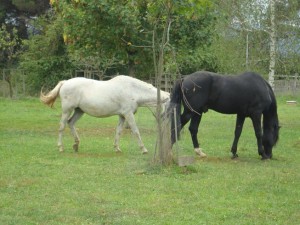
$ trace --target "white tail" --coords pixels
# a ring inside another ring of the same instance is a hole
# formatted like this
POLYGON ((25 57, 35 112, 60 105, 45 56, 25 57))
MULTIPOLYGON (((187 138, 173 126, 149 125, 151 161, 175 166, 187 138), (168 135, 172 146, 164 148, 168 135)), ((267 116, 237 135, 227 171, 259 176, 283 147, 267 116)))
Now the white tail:
POLYGON ((53 107, 53 105, 59 93, 61 87, 64 83, 66 81, 60 81, 53 90, 52 90, 47 94, 43 93, 42 89, 40 95, 40 100, 45 104, 51 107, 53 107))

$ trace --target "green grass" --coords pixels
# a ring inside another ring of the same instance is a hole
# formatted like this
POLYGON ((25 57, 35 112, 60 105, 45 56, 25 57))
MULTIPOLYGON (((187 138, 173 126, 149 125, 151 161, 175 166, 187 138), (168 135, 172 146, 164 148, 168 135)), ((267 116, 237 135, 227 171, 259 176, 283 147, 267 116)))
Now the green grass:
MULTIPOLYGON (((230 148, 233 138, 235 117, 209 111, 203 117, 198 136, 202 146, 208 157, 204 159, 197 159, 194 164, 183 168, 174 165, 167 167, 160 167, 152 163, 154 155, 156 136, 155 121, 148 109, 140 109, 136 116, 137 123, 144 141, 149 151, 149 155, 142 155, 135 139, 127 129, 121 137, 122 154, 114 153, 113 144, 115 127, 119 118, 115 117, 101 119, 85 116, 78 122, 77 126, 81 141, 79 153, 74 153, 72 149, 73 140, 68 128, 64 135, 65 153, 59 153, 56 146, 58 125, 60 117, 60 106, 56 102, 56 109, 50 109, 42 105, 36 98, 19 100, 0 99, 0 224, 147 224, 299 224, 300 218, 300 151, 300 98, 295 98, 298 102, 297 106, 286 105, 287 96, 279 96, 278 101, 278 112, 281 125, 280 140, 273 152, 273 160, 261 161, 257 153, 256 142, 251 122, 247 119, 238 148, 239 160, 231 160, 230 148)), ((185 128, 179 146, 179 155, 194 155, 188 129, 185 128)))

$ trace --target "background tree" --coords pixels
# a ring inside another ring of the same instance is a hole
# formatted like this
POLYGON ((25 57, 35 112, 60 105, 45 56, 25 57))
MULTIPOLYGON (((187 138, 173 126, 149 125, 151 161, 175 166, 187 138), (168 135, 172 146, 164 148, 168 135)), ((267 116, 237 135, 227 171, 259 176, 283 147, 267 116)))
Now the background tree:
MULTIPOLYGON (((97 70, 100 74, 113 75, 118 73, 131 75, 143 79, 149 79, 155 74, 152 48, 154 27, 151 19, 156 16, 164 15, 161 11, 157 10, 155 15, 153 9, 158 6, 159 2, 155 3, 147 0, 137 1, 116 1, 95 1, 79 0, 73 1, 61 0, 51 2, 53 9, 35 18, 28 19, 27 23, 29 40, 24 41, 25 45, 20 64, 22 68, 27 70, 30 81, 30 89, 34 92, 40 89, 42 85, 52 85, 59 80, 70 75, 70 71, 75 69, 88 70, 97 70)), ((212 57, 207 50, 213 35, 210 31, 214 23, 213 8, 201 3, 210 1, 203 0, 198 2, 197 10, 193 10, 193 1, 176 2, 177 9, 172 14, 172 29, 170 29, 170 41, 164 56, 164 72, 171 73, 175 77, 177 72, 186 73, 201 69, 207 69, 212 70, 216 68, 212 57)), ((157 30, 157 34, 162 31, 161 25, 157 30)))
POLYGON ((54 86, 58 80, 66 79, 70 79, 70 71, 72 68, 63 39, 62 32, 63 34, 63 22, 60 17, 58 17, 50 11, 45 16, 39 17, 39 19, 32 21, 32 26, 39 30, 39 34, 35 34, 30 36, 29 40, 24 40, 24 48, 25 50, 22 54, 20 60, 20 68, 21 68, 27 71, 28 81, 27 87, 33 94, 40 90, 42 86, 54 86))
POLYGON ((281 0, 283 1, 278 1, 275 7, 277 19, 277 37, 277 44, 278 48, 277 53, 277 63, 276 70, 278 74, 289 75, 294 75, 300 71, 299 57, 300 53, 300 42, 299 38, 300 34, 300 2, 297 0, 281 0))
MULTIPOLYGON (((3 23, 0 29, 0 68, 12 68, 12 67, 17 56, 17 48, 20 42, 20 41, 17 34, 17 30, 15 29, 14 29, 10 32, 8 31, 6 26, 3 23)), ((14 96, 13 95, 13 90, 11 80, 11 74, 9 73, 2 74, 4 74, 4 79, 9 83, 10 97, 14 96)))
POLYGON ((179 70, 181 74, 188 74, 200 70, 218 71, 218 67, 215 62, 216 60, 214 55, 210 49, 213 40, 216 18, 214 1, 187 1, 184 3, 176 4, 177 9, 175 11, 172 22, 172 28, 170 31, 170 44, 175 52, 176 62, 179 70))
POLYGON ((217 29, 218 35, 214 42, 213 49, 218 59, 219 68, 220 72, 227 73, 232 73, 234 74, 243 72, 246 70, 252 70, 264 74, 266 73, 266 66, 268 62, 267 57, 268 59, 267 35, 263 30, 264 28, 263 24, 265 8, 265 5, 261 4, 257 1, 247 1, 225 0, 220 2, 218 10, 218 16, 217 29))
POLYGON ((29 31, 27 22, 32 18, 44 14, 50 7, 48 0, 25 0, 27 1, 21 0, 1 0, 0 9, 0 23, 6 25, 10 32, 13 28, 17 29, 19 38, 24 39, 28 39, 28 31, 29 31))
POLYGON ((273 5, 268 1, 224 0, 220 2, 220 7, 218 11, 218 17, 217 30, 219 33, 218 38, 214 39, 213 49, 217 57, 220 71, 226 73, 239 73, 249 69, 263 74, 272 83, 273 74, 288 73, 292 68, 296 68, 295 59, 299 57, 300 51, 297 50, 300 44, 297 36, 299 33, 299 1, 293 0, 272 0, 273 5), (294 54, 286 53, 292 49, 294 54), (285 63, 289 61, 293 63, 285 63), (293 46, 293 48, 287 46, 293 46))
MULTIPOLYGON (((44 12, 50 8, 48 0, 26 0, 28 1, 20 0, 1 0, 0 7, 0 22, 2 26, 2 30, 0 38, 2 41, 6 38, 6 46, 2 44, 0 56, 0 67, 7 69, 18 66, 18 60, 17 53, 20 53, 22 49, 22 40, 26 40, 31 32, 35 32, 35 28, 30 25, 29 21, 44 13, 44 12), (6 36, 3 32, 5 26, 6 36), (10 34, 10 39, 8 35, 8 34, 10 34)), ((10 94, 12 97, 12 93, 11 74, 5 74, 6 80, 9 84, 10 94)))
MULTIPOLYGON (((105 71, 109 74, 114 74, 121 71, 124 73, 141 78, 147 78, 154 73, 152 59, 152 38, 153 28, 150 19, 153 7, 161 3, 146 0, 140 1, 88 1, 84 0, 72 1, 60 0, 62 1, 53 1, 53 5, 64 21, 64 38, 68 46, 69 53, 71 58, 76 55, 77 64, 81 64, 78 60, 84 60, 84 57, 93 57, 105 62, 109 61, 113 63, 110 69, 105 71)), ((212 8, 205 7, 197 12, 192 10, 194 2, 184 1, 176 4, 184 6, 190 3, 190 9, 185 11, 193 11, 189 16, 177 16, 172 22, 175 28, 170 30, 171 42, 173 53, 177 52, 179 68, 185 73, 201 68, 211 69, 215 66, 210 61, 209 54, 200 54, 206 52, 204 47, 209 45, 212 33, 209 28, 213 22, 212 12, 212 8), (190 56, 187 60, 184 56, 190 56)), ((169 63, 168 69, 174 68, 174 54, 165 62, 169 63)), ((203 2, 211 2, 202 0, 199 4, 203 2)), ((175 12, 180 15, 179 11, 175 12)), ((98 67, 102 65, 95 65, 98 67)))
MULTIPOLYGON (((67 1, 63 0, 58 2, 53 3, 57 13, 61 15, 64 23, 64 38, 65 42, 68 46, 69 56, 74 60, 76 64, 83 64, 82 61, 86 61, 85 58, 94 58, 99 62, 111 62, 111 73, 115 72, 121 67, 125 65, 131 66, 131 57, 135 52, 130 49, 130 46, 132 33, 137 33, 139 26, 137 4, 135 1, 121 1, 117 0, 103 1, 87 1, 83 0, 79 1, 67 1)), ((107 63, 93 66, 96 67, 100 67, 101 71, 107 68, 107 63)))
POLYGON ((269 29, 270 45, 270 51, 269 49, 270 54, 269 71, 268 80, 273 90, 275 88, 274 85, 275 68, 276 62, 276 48, 277 30, 275 18, 275 8, 276 0, 269 0, 270 16, 270 25, 269 29))

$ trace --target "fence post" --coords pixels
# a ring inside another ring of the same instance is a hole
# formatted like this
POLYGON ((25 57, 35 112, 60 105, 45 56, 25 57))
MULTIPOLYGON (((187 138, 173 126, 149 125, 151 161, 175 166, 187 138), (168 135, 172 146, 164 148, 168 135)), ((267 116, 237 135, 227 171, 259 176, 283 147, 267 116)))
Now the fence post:
POLYGON ((297 85, 298 73, 295 73, 294 77, 293 88, 293 94, 296 94, 297 90, 297 85))
POLYGON ((25 96, 26 95, 26 91, 25 80, 25 73, 23 69, 22 71, 22 75, 23 89, 23 95, 25 96))
MULTIPOLYGON (((1 85, 4 85, 5 77, 4 73, 4 69, 2 69, 2 80, 3 84, 1 85)), ((3 97, 5 97, 5 88, 2 88, 3 92, 3 97)))

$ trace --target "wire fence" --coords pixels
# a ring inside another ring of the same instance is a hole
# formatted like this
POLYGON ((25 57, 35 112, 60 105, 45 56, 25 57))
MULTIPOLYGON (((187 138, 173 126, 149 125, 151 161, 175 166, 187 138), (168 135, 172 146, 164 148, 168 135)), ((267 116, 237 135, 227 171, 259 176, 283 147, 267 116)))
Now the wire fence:
POLYGON ((280 75, 276 76, 277 80, 276 78, 274 85, 275 85, 275 93, 279 93, 286 94, 284 93, 291 94, 295 94, 295 95, 300 93, 300 76, 297 74, 293 74, 295 75, 280 75))

